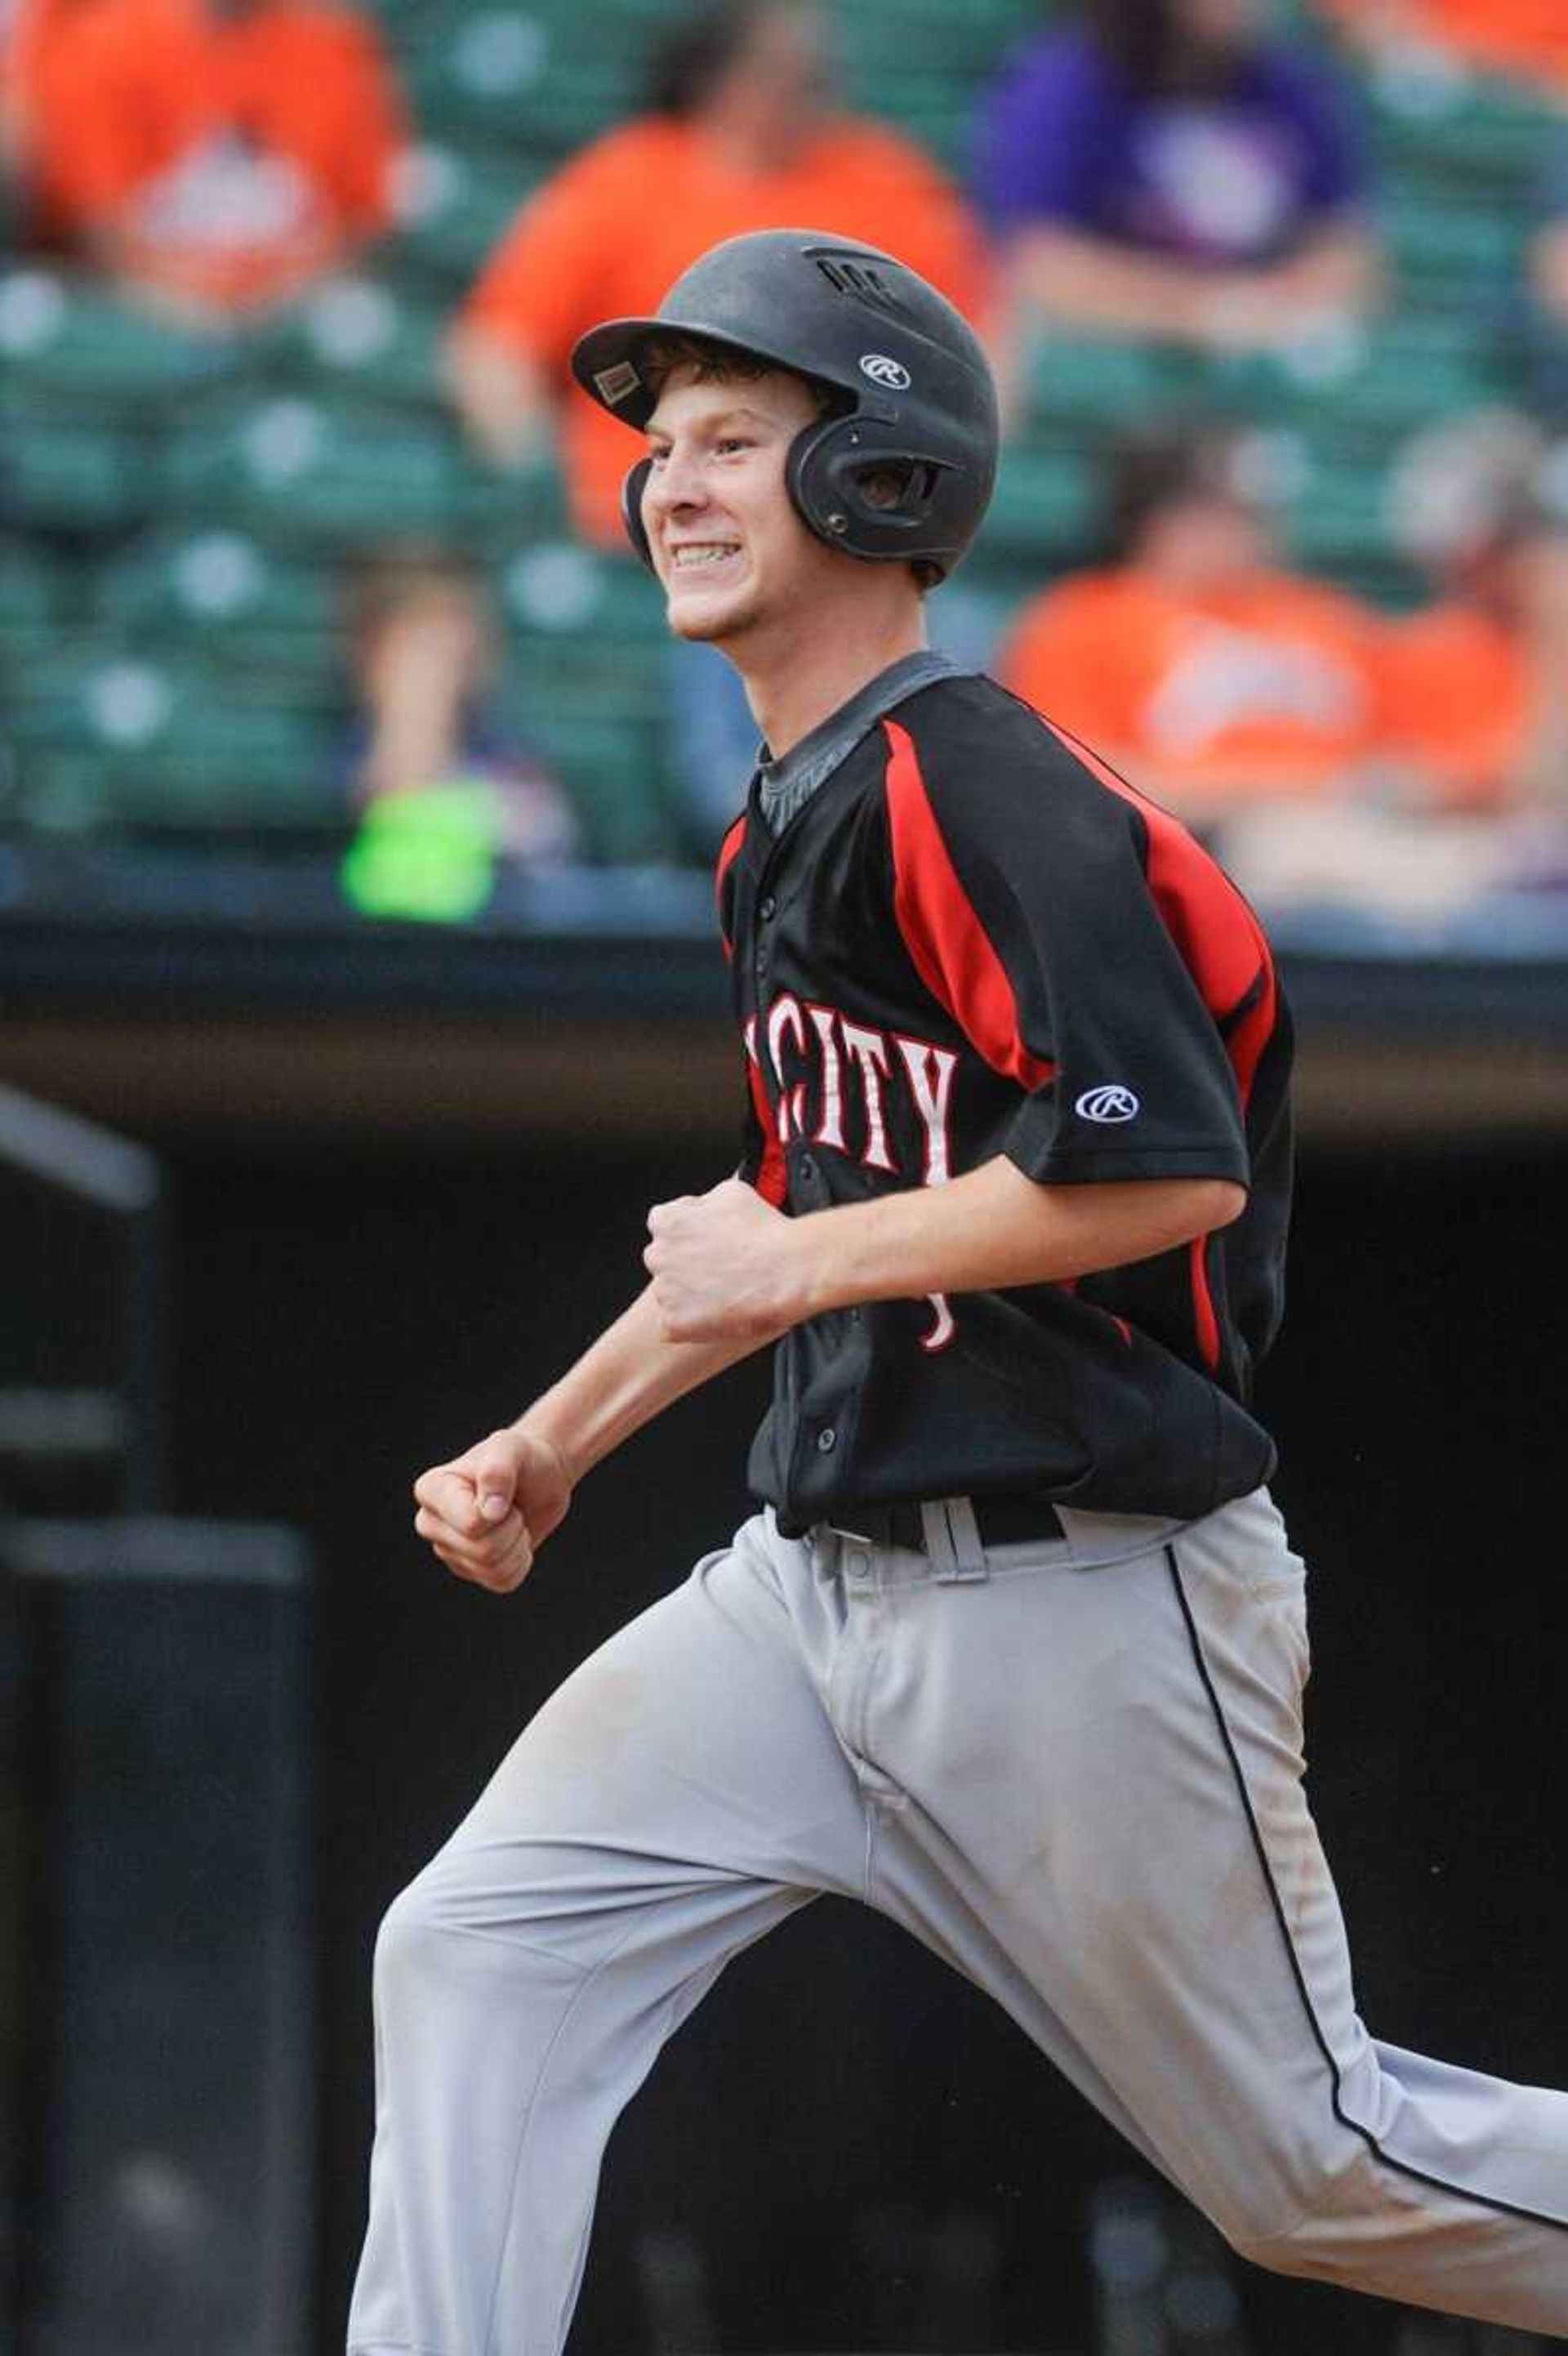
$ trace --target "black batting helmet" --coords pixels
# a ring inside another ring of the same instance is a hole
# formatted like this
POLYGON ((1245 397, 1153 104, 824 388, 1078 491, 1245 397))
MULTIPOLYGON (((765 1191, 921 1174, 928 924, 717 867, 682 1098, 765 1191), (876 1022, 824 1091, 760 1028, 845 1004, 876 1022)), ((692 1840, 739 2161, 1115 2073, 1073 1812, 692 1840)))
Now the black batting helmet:
MULTIPOLYGON (((828 232, 783 229, 739 236, 715 246, 676 280, 654 317, 613 319, 587 332, 572 352, 572 371, 584 390, 612 413, 642 429, 656 406, 657 388, 644 372, 641 357, 652 338, 695 337, 824 384, 843 404, 800 432, 788 454, 785 480, 791 499, 806 526, 827 544, 859 559, 925 564, 940 578, 960 561, 978 528, 993 488, 998 448, 997 404, 992 375, 977 337, 959 312, 918 274, 885 252, 828 232), (877 500, 863 488, 869 476, 880 477, 877 500), (880 504, 890 477, 898 487, 891 504, 880 504)), ((622 505, 629 537, 645 562, 652 561, 640 511, 649 462, 644 458, 626 477, 622 505)))

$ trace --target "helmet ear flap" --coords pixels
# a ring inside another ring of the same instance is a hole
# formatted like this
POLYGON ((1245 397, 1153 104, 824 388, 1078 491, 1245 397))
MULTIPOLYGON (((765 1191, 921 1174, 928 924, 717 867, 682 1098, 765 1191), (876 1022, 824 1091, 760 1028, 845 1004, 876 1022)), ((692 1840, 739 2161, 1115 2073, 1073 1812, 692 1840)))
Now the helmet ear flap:
POLYGON ((627 536, 635 553, 650 570, 654 569, 650 544, 642 515, 643 496, 652 469, 652 460, 645 455, 631 468, 624 479, 621 494, 622 519, 627 536))
POLYGON ((831 547, 844 548, 852 520, 833 497, 830 460, 836 455, 846 455, 860 437, 850 418, 836 414, 818 420, 797 434, 787 454, 784 483, 793 505, 810 531, 831 547))
POLYGON ((805 430, 793 444, 786 464, 786 484, 795 509, 813 533, 830 546, 866 561, 922 562, 938 580, 948 571, 948 560, 924 548, 912 553, 910 543, 928 538, 933 504, 952 467, 945 458, 912 451, 906 428, 861 414, 832 416, 805 430), (889 498, 872 498, 866 478, 879 475, 902 477, 904 487, 889 498))

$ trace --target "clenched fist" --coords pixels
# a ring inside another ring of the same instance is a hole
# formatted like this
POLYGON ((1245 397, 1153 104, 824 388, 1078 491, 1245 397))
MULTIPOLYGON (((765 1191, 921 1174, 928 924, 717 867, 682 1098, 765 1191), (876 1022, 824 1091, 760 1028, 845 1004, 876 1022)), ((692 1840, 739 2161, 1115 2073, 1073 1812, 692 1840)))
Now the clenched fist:
POLYGON ((528 1574, 536 1550, 561 1522, 570 1505, 573 1482, 559 1448, 535 1436, 510 1429, 496 1431, 455 1459, 423 1472, 414 1485, 416 1531, 456 1576, 502 1594, 515 1590, 528 1574))
POLYGON ((808 1313, 796 1267, 799 1224, 765 1203, 751 1185, 731 1177, 703 1195, 684 1197, 653 1207, 647 1220, 650 1241, 644 1254, 663 1334, 668 1341, 741 1341, 780 1333, 808 1313))

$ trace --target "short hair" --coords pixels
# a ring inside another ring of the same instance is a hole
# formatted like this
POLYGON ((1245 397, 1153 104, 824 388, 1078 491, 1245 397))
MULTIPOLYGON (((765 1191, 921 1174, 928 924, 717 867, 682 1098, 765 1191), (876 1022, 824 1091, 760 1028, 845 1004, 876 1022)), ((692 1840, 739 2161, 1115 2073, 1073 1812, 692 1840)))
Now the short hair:
POLYGON ((847 412, 851 404, 848 395, 802 370, 700 335, 674 329, 649 337, 638 349, 638 369, 656 396, 669 374, 681 366, 692 367, 697 382, 754 381, 773 373, 792 376, 804 385, 816 402, 820 416, 847 412))

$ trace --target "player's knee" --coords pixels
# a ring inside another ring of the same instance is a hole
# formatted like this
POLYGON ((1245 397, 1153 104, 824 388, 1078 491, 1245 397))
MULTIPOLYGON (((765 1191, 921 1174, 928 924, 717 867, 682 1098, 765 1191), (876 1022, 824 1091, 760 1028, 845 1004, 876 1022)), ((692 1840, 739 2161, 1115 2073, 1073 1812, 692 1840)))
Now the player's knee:
POLYGON ((399 1893, 382 1917, 376 1942, 373 1977, 378 2008, 390 2009, 406 1991, 440 1976, 451 1935, 422 1879, 416 1879, 399 1893))
POLYGON ((539 1976, 552 1979, 575 1968, 569 1954, 557 1955, 563 1926, 556 1918, 564 1911, 547 1883, 508 1885, 503 1894, 475 1879, 459 1855, 448 1849, 398 1894, 383 1916, 377 1937, 374 1965, 375 2002, 383 2015, 404 2004, 426 2005, 469 1987, 485 1990, 503 1981, 511 1989, 539 1976))
POLYGON ((486 1984, 517 1966, 503 1940, 475 1934, 477 1926, 458 1895, 426 1870, 398 1895, 383 1916, 377 1937, 373 1975, 375 2003, 384 2018, 411 2007, 426 2008, 471 1982, 486 1984))
POLYGON ((1296 2201, 1288 2218, 1242 2215, 1217 2221, 1232 2247, 1245 2260, 1272 2273, 1354 2286, 1365 2269, 1369 2252, 1383 2231, 1397 2230, 1404 2205, 1396 2184, 1365 2150, 1330 2156, 1295 2187, 1296 2201))

